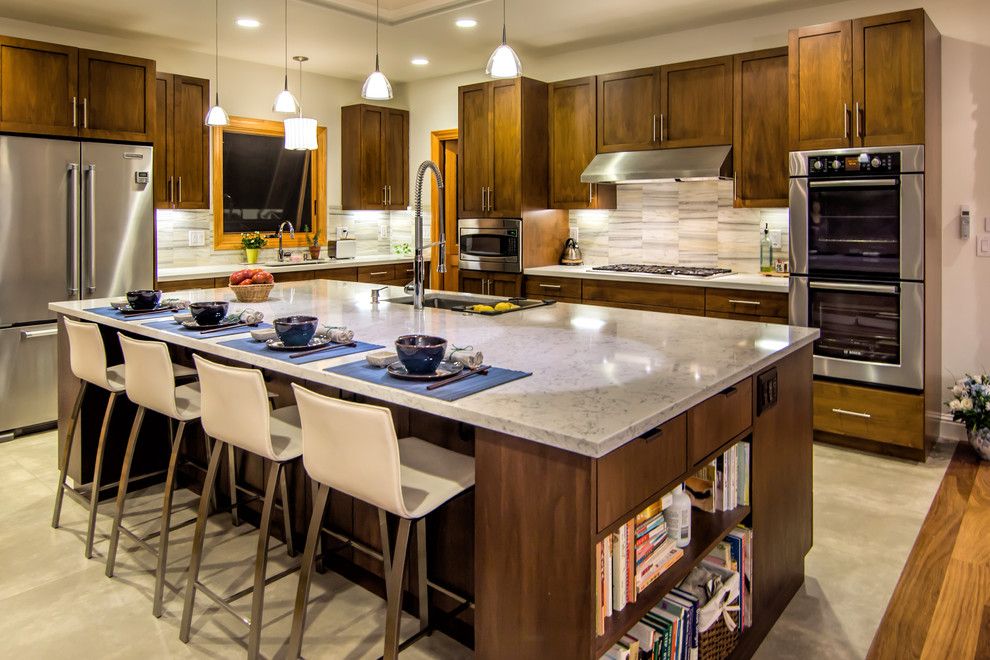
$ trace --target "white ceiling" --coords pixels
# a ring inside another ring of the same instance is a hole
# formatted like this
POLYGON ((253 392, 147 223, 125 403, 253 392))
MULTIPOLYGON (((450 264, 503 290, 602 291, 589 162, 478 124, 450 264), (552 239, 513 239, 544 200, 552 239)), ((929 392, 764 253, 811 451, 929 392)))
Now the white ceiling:
MULTIPOLYGON (((508 38, 523 59, 548 55, 825 3, 831 0, 685 0, 508 0, 508 38)), ((409 81, 482 68, 500 37, 502 3, 497 0, 382 0, 381 56, 382 68, 394 82, 409 81), (455 18, 474 17, 479 26, 467 30, 454 27, 455 18), (413 56, 429 57, 430 65, 420 68, 409 64, 413 56)), ((98 0, 0 0, 0 16, 36 23, 146 41, 161 46, 212 53, 214 45, 214 4, 208 0, 98 0)), ((289 0, 289 57, 298 53, 310 57, 305 70, 345 78, 362 79, 374 65, 374 0, 289 0)), ((283 2, 279 0, 220 0, 220 44, 222 56, 279 66, 283 65, 283 2), (235 27, 236 17, 253 17, 263 23, 257 30, 235 27)))

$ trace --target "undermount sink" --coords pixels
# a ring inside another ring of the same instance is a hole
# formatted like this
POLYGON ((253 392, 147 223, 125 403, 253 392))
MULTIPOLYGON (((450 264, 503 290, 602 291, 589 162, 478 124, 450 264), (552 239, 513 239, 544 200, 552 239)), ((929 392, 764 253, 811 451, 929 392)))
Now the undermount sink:
POLYGON ((265 262, 261 265, 268 267, 299 266, 328 263, 331 261, 325 258, 320 258, 322 259, 297 261, 273 261, 265 262))
MULTIPOLYGON (((491 304, 491 299, 456 297, 450 297, 434 294, 429 294, 425 296, 424 307, 451 310, 459 309, 476 304, 491 304)), ((413 305, 413 300, 412 296, 405 296, 401 297, 393 298, 382 300, 385 302, 409 305, 413 305)))

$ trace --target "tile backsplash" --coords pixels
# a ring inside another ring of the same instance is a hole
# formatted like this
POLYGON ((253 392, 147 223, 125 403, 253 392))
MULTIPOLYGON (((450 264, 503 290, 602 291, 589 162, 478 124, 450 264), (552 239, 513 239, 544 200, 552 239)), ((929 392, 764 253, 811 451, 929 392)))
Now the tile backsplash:
POLYGON ((787 258, 788 224, 788 209, 733 209, 733 183, 729 181, 691 181, 619 185, 617 191, 617 209, 607 211, 576 210, 569 213, 570 226, 578 228, 578 240, 586 263, 591 266, 622 263, 641 263, 727 267, 739 272, 759 272, 759 243, 763 225, 768 224, 771 231, 781 231, 781 249, 775 249, 775 257, 787 258))

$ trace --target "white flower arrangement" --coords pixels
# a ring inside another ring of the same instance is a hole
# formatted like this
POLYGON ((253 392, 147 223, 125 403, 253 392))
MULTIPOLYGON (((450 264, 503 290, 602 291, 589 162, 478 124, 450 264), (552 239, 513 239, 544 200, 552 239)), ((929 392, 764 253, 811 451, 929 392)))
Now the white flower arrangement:
POLYGON ((954 396, 948 403, 948 407, 955 421, 964 423, 968 431, 990 428, 990 376, 985 374, 977 376, 968 375, 958 381, 950 390, 954 396))

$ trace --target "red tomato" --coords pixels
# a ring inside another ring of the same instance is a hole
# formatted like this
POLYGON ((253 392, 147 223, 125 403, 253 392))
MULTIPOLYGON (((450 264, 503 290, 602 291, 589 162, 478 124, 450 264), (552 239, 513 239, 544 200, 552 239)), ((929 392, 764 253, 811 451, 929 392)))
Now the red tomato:
POLYGON ((267 273, 261 272, 257 272, 259 273, 254 274, 251 280, 254 284, 264 284, 267 278, 267 273))
POLYGON ((253 283, 251 278, 246 278, 240 282, 239 285, 242 286, 248 285, 252 285, 253 283))

